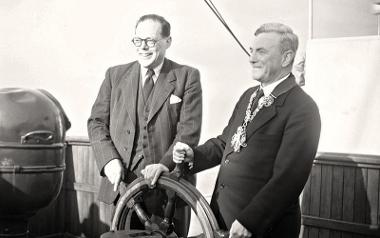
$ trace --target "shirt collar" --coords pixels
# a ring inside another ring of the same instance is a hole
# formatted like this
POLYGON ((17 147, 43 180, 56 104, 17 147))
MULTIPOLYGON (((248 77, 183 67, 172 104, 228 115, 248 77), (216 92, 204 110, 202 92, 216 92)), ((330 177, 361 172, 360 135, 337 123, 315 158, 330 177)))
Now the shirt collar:
MULTIPOLYGON (((159 65, 153 69, 154 73, 155 73, 153 77, 152 77, 154 82, 154 84, 157 80, 161 70, 163 66, 164 60, 159 65)), ((144 84, 146 74, 148 70, 148 68, 143 67, 139 67, 141 68, 141 73, 142 77, 141 77, 144 84)))
POLYGON ((269 96, 275 88, 278 85, 286 79, 290 74, 290 73, 286 75, 279 80, 271 84, 265 86, 265 87, 261 85, 260 87, 263 89, 264 95, 265 96, 269 96))

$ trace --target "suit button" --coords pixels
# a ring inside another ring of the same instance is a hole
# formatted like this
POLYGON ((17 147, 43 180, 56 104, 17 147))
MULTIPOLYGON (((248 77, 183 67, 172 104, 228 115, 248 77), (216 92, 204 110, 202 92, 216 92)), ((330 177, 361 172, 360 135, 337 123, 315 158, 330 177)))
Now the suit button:
POLYGON ((127 151, 129 149, 126 147, 124 147, 124 151, 127 151))
POLYGON ((222 183, 220 186, 220 189, 224 189, 225 187, 224 183, 223 185, 222 183))
POLYGON ((144 157, 145 156, 141 154, 137 157, 140 159, 143 159, 144 157))
POLYGON ((227 165, 228 163, 229 165, 229 161, 230 162, 227 158, 224 163, 227 165))
POLYGON ((143 129, 146 130, 147 128, 147 126, 144 126, 143 129))
POLYGON ((130 134, 130 130, 127 130, 127 134, 130 134))
POLYGON ((143 148, 147 148, 147 145, 145 144, 143 144, 143 148))

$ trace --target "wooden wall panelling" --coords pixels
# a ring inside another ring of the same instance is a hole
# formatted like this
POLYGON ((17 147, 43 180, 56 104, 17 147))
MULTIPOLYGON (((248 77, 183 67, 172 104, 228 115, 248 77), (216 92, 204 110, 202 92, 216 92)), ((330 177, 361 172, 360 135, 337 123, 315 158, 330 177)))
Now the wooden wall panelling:
MULTIPOLYGON (((332 197, 331 199, 332 191, 332 182, 333 166, 329 165, 323 165, 325 166, 321 166, 321 194, 320 213, 320 217, 325 218, 330 218, 331 216, 331 211, 332 197)), ((328 229, 321 228, 319 232, 319 237, 328 238, 330 235, 330 230, 328 229)))
MULTIPOLYGON (((353 222, 354 207, 354 203, 355 185, 355 167, 344 167, 343 172, 344 172, 343 177, 343 201, 342 218, 344 221, 353 222)), ((352 234, 348 233, 342 233, 342 238, 352 238, 352 234)))
MULTIPOLYGON (((90 201, 89 201, 87 192, 83 190, 79 187, 75 186, 78 202, 78 208, 81 231, 86 237, 89 237, 88 223, 90 206, 89 205, 90 201)), ((84 146, 73 145, 76 149, 78 157, 74 158, 76 162, 77 168, 75 168, 76 175, 76 179, 74 185, 81 185, 83 188, 87 183, 87 176, 88 172, 87 163, 88 159, 85 152, 86 147, 84 146)))
POLYGON ((88 185, 87 181, 86 181, 88 170, 86 166, 86 162, 88 158, 84 157, 83 148, 84 147, 80 146, 74 145, 77 151, 77 155, 76 159, 74 158, 77 163, 77 168, 75 171, 77 175, 74 183, 74 187, 78 201, 78 211, 79 215, 80 227, 81 234, 87 237, 90 233, 87 229, 88 224, 89 212, 90 208, 88 204, 92 201, 88 201, 88 198, 86 189, 86 185, 88 185))
POLYGON ((112 210, 109 205, 106 204, 101 202, 98 202, 99 208, 100 209, 99 214, 99 218, 100 224, 98 227, 98 234, 101 234, 105 232, 109 231, 112 217, 112 210))
MULTIPOLYGON (((315 216, 319 216, 320 214, 320 206, 321 186, 321 165, 317 164, 314 164, 311 173, 311 178, 310 183, 311 181, 311 187, 310 210, 310 214, 314 215, 315 216)), ((319 236, 319 228, 311 227, 309 231, 309 238, 318 238, 319 236)))
MULTIPOLYGON (((357 223, 363 223, 363 224, 367 222, 366 215, 367 217, 369 213, 368 208, 369 208, 366 189, 367 187, 367 174, 368 169, 366 168, 357 167, 355 171, 355 178, 354 209, 354 222, 357 223)), ((364 238, 368 236, 357 234, 353 234, 353 238, 364 238)))
MULTIPOLYGON (((332 201, 335 201, 331 205, 331 217, 332 219, 341 220, 342 218, 342 213, 343 193, 343 179, 342 181, 343 175, 343 168, 341 167, 335 166, 333 171, 332 190, 332 201)), ((330 236, 332 238, 341 238, 341 232, 339 231, 332 230, 330 236)))
POLYGON ((66 184, 65 189, 66 193, 65 202, 66 206, 65 219, 65 231, 70 231, 70 233, 78 235, 80 232, 80 225, 79 227, 80 222, 78 210, 78 204, 77 195, 74 186, 77 174, 75 173, 77 166, 77 160, 76 162, 78 156, 76 147, 69 143, 67 151, 66 164, 66 184))
POLYGON ((369 223, 373 229, 379 229, 379 218, 378 220, 379 214, 379 170, 377 169, 368 169, 368 176, 367 193, 369 208, 370 214, 366 217, 370 219, 366 221, 368 225, 369 223))
POLYGON ((100 183, 100 178, 92 149, 87 141, 83 141, 79 140, 70 142, 72 146, 73 156, 74 179, 68 189, 74 194, 70 198, 72 203, 77 205, 71 207, 72 213, 77 213, 78 219, 77 224, 72 224, 72 226, 66 228, 67 231, 77 235, 82 235, 88 237, 98 237, 103 233, 109 230, 111 218, 111 212, 109 207, 101 203, 97 199, 97 195, 100 183))
MULTIPOLYGON (((316 210, 310 209, 308 214, 307 210, 303 210, 303 223, 306 230, 319 229, 319 237, 359 238, 368 237, 380 237, 379 220, 379 206, 380 158, 379 156, 325 153, 320 153, 314 163, 313 170, 310 177, 311 190, 306 186, 303 194, 304 198, 301 203, 310 203, 310 208, 313 208, 313 198, 314 190, 319 186, 313 184, 315 181, 316 175, 320 174, 321 197, 319 214, 316 210), (331 192, 330 217, 328 216, 329 210, 329 198, 324 195, 329 193, 331 187, 331 192), (310 193, 311 198, 307 201, 308 193, 310 193), (330 180, 329 175, 332 171, 332 178, 330 180), (315 165, 321 165, 321 169, 315 165), (328 180, 331 181, 331 186, 329 184, 328 180)), ((308 204, 302 204, 303 208, 307 208, 308 204)))
MULTIPOLYGON (((378 226, 380 226, 380 178, 379 176, 378 187, 379 190, 378 195, 379 200, 378 203, 378 217, 377 222, 378 226)), ((377 228, 380 229, 379 227, 377 228)))
MULTIPOLYGON (((91 203, 88 203, 89 209, 89 215, 88 217, 89 221, 87 225, 86 223, 86 228, 89 232, 89 236, 87 237, 94 237, 96 233, 95 230, 97 229, 96 226, 99 222, 99 208, 97 204, 96 203, 96 198, 95 193, 97 192, 87 192, 88 199, 91 203)), ((86 164, 87 176, 86 183, 92 185, 93 187, 94 183, 94 178, 95 174, 97 174, 94 167, 94 162, 90 156, 90 148, 87 146, 83 151, 84 155, 86 159, 86 164)))
MULTIPOLYGON (((310 187, 311 181, 311 176, 309 176, 308 180, 306 183, 302 193, 301 212, 302 214, 306 214, 309 215, 310 213, 310 208, 311 190, 311 185, 310 187)), ((302 238, 309 238, 309 233, 310 227, 308 226, 304 226, 302 223, 302 227, 301 234, 302 238)))

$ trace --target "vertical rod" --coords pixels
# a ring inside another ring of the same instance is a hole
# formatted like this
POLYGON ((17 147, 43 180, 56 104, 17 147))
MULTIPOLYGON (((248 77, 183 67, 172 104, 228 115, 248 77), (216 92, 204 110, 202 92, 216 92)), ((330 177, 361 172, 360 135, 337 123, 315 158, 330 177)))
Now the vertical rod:
POLYGON ((308 16, 309 14, 308 21, 309 28, 308 35, 308 40, 313 39, 313 32, 314 34, 313 29, 313 0, 309 0, 308 3, 309 1, 308 16))

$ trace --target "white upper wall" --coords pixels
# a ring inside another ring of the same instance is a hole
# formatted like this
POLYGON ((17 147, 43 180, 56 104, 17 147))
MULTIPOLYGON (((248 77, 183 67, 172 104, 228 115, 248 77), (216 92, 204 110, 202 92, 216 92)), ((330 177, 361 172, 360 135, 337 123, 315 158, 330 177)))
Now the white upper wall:
POLYGON ((365 37, 336 38, 326 39, 316 39, 309 42, 307 52, 306 77, 308 81, 305 88, 315 100, 319 106, 322 122, 322 126, 319 147, 319 151, 367 154, 380 155, 380 125, 379 121, 380 115, 380 86, 378 82, 380 73, 380 36, 365 37))

